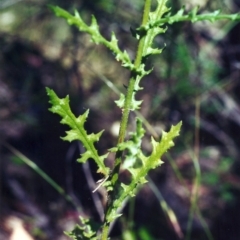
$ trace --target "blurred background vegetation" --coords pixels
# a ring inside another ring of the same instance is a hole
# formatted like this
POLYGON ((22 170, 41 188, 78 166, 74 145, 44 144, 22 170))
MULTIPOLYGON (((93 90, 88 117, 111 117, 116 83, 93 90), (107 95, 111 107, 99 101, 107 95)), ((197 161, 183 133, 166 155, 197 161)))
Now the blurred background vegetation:
MULTIPOLYGON (((82 214, 92 217, 95 221, 99 223, 102 209, 96 203, 105 199, 100 193, 94 193, 100 198, 96 200, 90 189, 90 179, 98 180, 94 164, 83 167, 76 162, 81 147, 76 143, 70 144, 62 141, 59 137, 64 135, 65 127, 60 125, 58 117, 48 112, 49 105, 44 86, 52 87, 61 97, 69 94, 74 112, 81 115, 88 107, 91 113, 86 124, 89 132, 98 132, 105 129, 102 139, 98 144, 99 151, 103 153, 116 143, 116 130, 122 113, 114 103, 120 92, 126 91, 124 85, 128 84, 129 73, 124 70, 105 47, 92 44, 89 36, 68 25, 64 20, 58 18, 48 9, 47 4, 57 5, 71 12, 76 8, 87 22, 93 13, 98 20, 102 34, 108 38, 113 30, 117 35, 121 49, 126 49, 133 59, 137 41, 129 34, 130 29, 138 26, 144 1, 132 0, 65 1, 61 0, 0 0, 0 188, 0 239, 8 239, 14 229, 10 219, 19 219, 34 239, 68 239, 62 234, 63 230, 70 230, 78 220, 79 211, 45 181, 3 144, 8 143, 33 161, 71 196, 82 214)), ((240 58, 240 25, 236 22, 220 21, 213 23, 205 22, 193 23, 187 22, 170 25, 166 34, 156 38, 155 45, 161 47, 166 46, 162 54, 149 59, 147 64, 154 67, 154 71, 141 82, 144 90, 139 93, 138 98, 143 100, 141 114, 146 120, 147 135, 143 143, 143 147, 147 153, 150 149, 149 138, 151 134, 158 138, 162 130, 169 129, 170 125, 182 120, 183 128, 174 148, 164 159, 165 165, 150 174, 150 183, 140 190, 139 195, 125 207, 123 219, 115 224, 111 234, 113 239, 136 240, 162 239, 166 240, 183 239, 196 239, 235 240, 240 238, 240 166, 239 162, 240 128, 240 84, 239 80, 240 58), (195 152, 199 152, 199 157, 195 157, 195 152), (196 120, 200 127, 195 126, 196 120)), ((199 4, 201 13, 218 9, 225 13, 239 12, 240 0, 206 0, 201 2, 192 0, 169 0, 168 3, 173 13, 184 5, 188 10, 199 4)), ((129 130, 134 128, 134 113, 130 119, 129 130)), ((110 156, 108 160, 111 166, 114 156, 110 156)))

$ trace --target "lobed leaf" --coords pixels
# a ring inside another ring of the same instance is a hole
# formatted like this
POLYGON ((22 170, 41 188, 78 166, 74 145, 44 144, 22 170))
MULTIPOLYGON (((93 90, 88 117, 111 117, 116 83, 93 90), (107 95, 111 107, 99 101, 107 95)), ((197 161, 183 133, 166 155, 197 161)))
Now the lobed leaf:
POLYGON ((169 132, 165 132, 163 131, 161 140, 160 142, 156 142, 152 136, 152 144, 153 148, 152 153, 147 159, 143 158, 143 164, 146 164, 147 167, 151 169, 153 169, 159 165, 160 164, 158 159, 160 159, 163 154, 168 151, 168 149, 175 145, 174 144, 173 139, 179 135, 180 130, 182 123, 183 122, 179 122, 176 126, 172 126, 169 132))
POLYGON ((174 146, 173 139, 179 135, 180 129, 182 124, 181 122, 176 125, 177 126, 172 126, 169 132, 163 132, 160 142, 156 142, 152 137, 152 147, 153 145, 152 153, 147 157, 142 153, 140 149, 139 148, 139 152, 138 156, 141 160, 142 161, 142 165, 140 167, 136 168, 128 168, 129 172, 131 172, 133 178, 131 184, 126 187, 124 189, 124 193, 131 194, 132 190, 133 190, 135 185, 137 185, 142 184, 146 182, 146 177, 149 171, 149 170, 153 169, 162 164, 161 157, 167 150, 173 146, 174 146))
POLYGON ((116 60, 122 62, 122 66, 126 67, 127 69, 131 70, 135 69, 135 67, 126 51, 122 51, 119 49, 118 42, 114 33, 112 33, 111 40, 109 41, 101 35, 98 24, 96 18, 92 15, 91 23, 90 25, 86 24, 81 17, 81 15, 75 9, 75 14, 73 15, 68 12, 60 7, 56 6, 49 5, 49 6, 54 12, 58 17, 62 17, 67 20, 67 21, 70 25, 74 25, 79 28, 80 31, 85 32, 91 35, 91 38, 94 43, 98 44, 100 43, 104 45, 108 48, 114 53, 116 60))
POLYGON ((46 88, 47 93, 50 99, 52 106, 49 110, 54 113, 59 114, 62 118, 61 123, 69 126, 70 130, 66 132, 66 136, 61 138, 66 141, 70 141, 78 140, 82 143, 86 150, 77 161, 85 163, 89 158, 95 159, 94 160, 98 166, 98 171, 108 177, 109 172, 109 168, 105 167, 104 160, 108 154, 103 155, 99 156, 97 151, 94 145, 95 142, 99 141, 100 136, 101 136, 103 131, 96 134, 92 133, 93 134, 87 134, 86 129, 85 131, 84 125, 89 113, 89 109, 83 114, 78 117, 75 117, 70 108, 69 103, 69 95, 62 99, 58 98, 54 91, 48 88, 46 88))
POLYGON ((81 221, 83 225, 83 226, 76 224, 74 228, 71 232, 64 232, 66 235, 74 240, 98 240, 96 231, 94 231, 91 222, 89 220, 82 217, 80 217, 81 221))
MULTIPOLYGON (((139 109, 142 102, 142 100, 136 100, 135 98, 135 94, 137 93, 133 93, 131 104, 130 109, 132 111, 138 110, 139 109)), ((124 108, 125 98, 124 94, 121 93, 120 95, 120 99, 118 100, 116 100, 114 101, 118 107, 122 109, 124 108)))
POLYGON ((184 15, 185 8, 183 7, 174 15, 166 15, 165 17, 157 19, 156 20, 151 22, 147 27, 149 28, 153 28, 157 26, 161 26, 166 23, 168 24, 172 24, 176 22, 187 21, 195 22, 200 21, 206 21, 215 22, 213 21, 228 19, 234 21, 240 20, 240 15, 239 13, 231 14, 221 14, 221 13, 220 9, 210 13, 198 14, 198 12, 199 8, 197 7, 193 8, 190 12, 184 15))
MULTIPOLYGON (((144 131, 140 122, 138 122, 138 128, 137 126, 139 132, 134 133, 132 136, 139 137, 138 141, 134 142, 134 138, 127 142, 118 146, 122 150, 129 150, 126 158, 131 157, 132 161, 140 160, 142 164, 139 166, 134 166, 134 162, 131 164, 127 164, 127 170, 131 173, 132 177, 131 183, 128 185, 121 183, 121 192, 117 200, 113 203, 113 207, 110 212, 109 215, 113 216, 117 211, 121 204, 126 198, 135 196, 136 192, 139 187, 147 182, 146 177, 149 171, 159 166, 163 163, 161 160, 162 155, 170 148, 174 145, 173 139, 178 136, 181 128, 182 122, 179 122, 176 126, 172 126, 169 132, 163 132, 161 140, 158 142, 152 138, 152 153, 148 156, 144 155, 141 150, 141 138, 143 137, 144 131)), ((109 219, 107 215, 107 219, 110 223, 110 217, 109 219)))

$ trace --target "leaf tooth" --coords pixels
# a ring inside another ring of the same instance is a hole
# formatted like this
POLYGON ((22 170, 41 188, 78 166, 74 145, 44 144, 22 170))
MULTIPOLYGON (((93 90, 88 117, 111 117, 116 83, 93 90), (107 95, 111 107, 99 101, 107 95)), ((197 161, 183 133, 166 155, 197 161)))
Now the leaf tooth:
POLYGON ((92 133, 88 135, 87 136, 90 142, 91 141, 92 142, 99 141, 99 139, 102 134, 104 130, 102 130, 102 131, 96 134, 94 133, 92 133))
POLYGON ((240 15, 237 13, 236 14, 232 14, 231 17, 232 22, 233 21, 237 20, 240 15))
POLYGON ((104 165, 104 161, 108 156, 109 153, 107 153, 99 157, 100 162, 103 164, 100 165, 99 163, 98 166, 99 167, 97 171, 99 173, 105 174, 103 175, 107 176, 109 173, 110 169, 104 165))
POLYGON ((156 150, 156 148, 159 143, 155 141, 156 140, 152 137, 151 136, 151 141, 153 149, 153 152, 157 151, 156 150))
POLYGON ((130 189, 129 185, 127 185, 123 183, 121 183, 121 188, 122 186, 124 193, 125 191, 125 195, 127 192, 127 195, 131 195, 129 196, 134 197, 136 195, 134 190, 130 190, 130 189))
POLYGON ((135 98, 133 98, 132 101, 130 110, 134 111, 139 109, 143 101, 144 100, 135 100, 135 98))
POLYGON ((141 184, 142 185, 148 182, 145 177, 146 176, 141 176, 143 177, 140 177, 138 181, 140 185, 141 184))
POLYGON ((97 21, 94 15, 92 15, 91 22, 91 24, 89 28, 96 34, 99 35, 99 29, 97 21))
POLYGON ((111 34, 111 41, 112 45, 116 47, 117 49, 118 47, 117 42, 118 44, 118 39, 117 39, 115 34, 113 31, 111 34))
POLYGON ((119 214, 115 211, 117 210, 112 210, 110 214, 107 216, 107 220, 109 223, 114 221, 114 220, 122 215, 123 214, 119 214))
POLYGON ((184 6, 179 10, 178 11, 174 16, 182 17, 184 13, 185 9, 185 6, 184 6))
POLYGON ((132 167, 129 167, 128 170, 132 175, 134 179, 136 178, 139 172, 139 169, 136 169, 132 167))
POLYGON ((125 95, 121 93, 120 95, 120 99, 118 100, 116 100, 114 101, 119 108, 123 108, 124 107, 125 95))
POLYGON ((81 115, 80 115, 76 118, 76 122, 81 125, 83 125, 85 122, 89 114, 89 109, 88 109, 81 115))
POLYGON ((74 14, 75 17, 81 21, 82 21, 82 19, 78 11, 75 9, 74 14))
POLYGON ((77 159, 78 162, 85 163, 88 159, 92 157, 92 155, 91 151, 88 150, 86 151, 80 155, 81 157, 77 159))
POLYGON ((65 137, 61 137, 61 139, 67 141, 71 142, 75 140, 80 140, 78 132, 75 130, 68 130, 70 131, 66 131, 66 135, 65 137))
POLYGON ((146 166, 147 162, 147 161, 149 157, 146 157, 141 151, 139 154, 139 157, 144 167, 146 166))

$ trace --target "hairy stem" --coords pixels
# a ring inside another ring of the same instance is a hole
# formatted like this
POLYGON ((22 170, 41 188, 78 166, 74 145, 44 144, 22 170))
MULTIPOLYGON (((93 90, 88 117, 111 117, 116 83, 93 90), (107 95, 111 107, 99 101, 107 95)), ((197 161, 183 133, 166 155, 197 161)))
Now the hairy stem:
MULTIPOLYGON (((107 220, 109 209, 111 209, 114 200, 117 196, 119 187, 118 175, 120 168, 120 167, 122 160, 122 151, 117 151, 114 166, 110 178, 111 184, 114 190, 110 192, 108 200, 106 209, 103 229, 102 234, 102 240, 107 240, 109 230, 109 226, 110 224, 107 220)), ((130 111, 131 104, 134 91, 134 86, 136 79, 136 73, 132 72, 128 87, 127 92, 125 99, 123 112, 120 127, 118 139, 118 144, 123 142, 126 134, 127 125, 130 111)), ((144 47, 145 36, 143 36, 139 41, 136 58, 134 62, 135 67, 137 68, 141 65, 144 47)), ((145 0, 144 10, 143 13, 142 24, 140 25, 144 26, 147 24, 150 10, 151 8, 151 0, 145 0)))

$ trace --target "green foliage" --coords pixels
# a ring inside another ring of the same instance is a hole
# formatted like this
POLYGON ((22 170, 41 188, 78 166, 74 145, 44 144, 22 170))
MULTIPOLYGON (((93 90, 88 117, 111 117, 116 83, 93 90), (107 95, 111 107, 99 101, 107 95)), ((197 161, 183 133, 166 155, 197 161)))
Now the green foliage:
POLYGON ((184 14, 185 10, 185 8, 183 7, 174 15, 167 15, 167 16, 152 23, 147 27, 151 27, 150 28, 158 26, 160 24, 165 23, 172 24, 176 22, 187 21, 195 22, 200 21, 208 21, 213 22, 219 20, 227 19, 233 21, 240 20, 240 16, 238 13, 234 14, 219 14, 222 12, 219 10, 217 10, 213 12, 204 14, 198 14, 198 7, 196 7, 189 12, 188 14, 184 14))
POLYGON ((107 215, 107 220, 110 222, 114 220, 114 218, 118 217, 117 212, 124 200, 129 196, 134 197, 139 186, 147 182, 146 177, 149 171, 159 166, 163 163, 160 159, 163 154, 171 147, 174 145, 173 140, 175 137, 179 135, 180 130, 181 126, 181 122, 176 125, 177 126, 172 126, 169 132, 163 132, 161 140, 157 143, 152 137, 152 152, 147 158, 143 153, 141 149, 141 144, 140 140, 142 136, 143 129, 141 124, 138 119, 137 128, 137 132, 133 134, 132 133, 133 139, 118 145, 119 150, 123 151, 127 149, 129 153, 126 158, 126 160, 128 163, 127 170, 131 173, 132 177, 131 183, 127 185, 121 182, 121 193, 118 198, 114 202, 113 207, 108 216, 107 215), (136 168, 134 165, 138 159, 140 163, 136 168), (135 137, 139 137, 138 139, 135 137), (129 165, 132 164, 132 166, 129 165))
POLYGON ((57 16, 65 18, 70 25, 74 25, 78 27, 80 31, 85 32, 91 35, 91 38, 93 42, 97 44, 101 43, 107 47, 114 53, 117 60, 122 62, 122 64, 126 67, 130 69, 134 69, 134 65, 131 62, 130 58, 126 51, 124 52, 121 51, 118 46, 118 41, 114 33, 112 33, 111 40, 109 41, 105 38, 103 37, 99 31, 99 27, 96 18, 92 15, 92 20, 90 25, 87 25, 83 20, 78 12, 76 10, 74 15, 72 15, 68 12, 60 8, 61 7, 50 6, 50 8, 54 11, 57 16))
POLYGON ((70 232, 65 232, 66 235, 75 240, 89 240, 89 239, 93 240, 97 240, 96 233, 97 232, 93 230, 91 225, 89 219, 86 219, 82 217, 80 217, 81 223, 82 221, 83 226, 81 226, 77 224, 74 229, 70 232))
POLYGON ((79 140, 83 145, 86 149, 86 152, 82 154, 78 161, 84 163, 90 158, 94 159, 99 168, 97 172, 103 173, 106 177, 109 173, 109 168, 105 167, 104 160, 108 155, 99 156, 97 151, 94 145, 94 142, 98 141, 102 133, 102 131, 96 134, 90 134, 89 136, 84 128, 84 124, 88 116, 89 111, 88 110, 82 115, 76 118, 72 112, 69 105, 69 98, 68 96, 63 99, 58 98, 54 91, 48 88, 46 88, 48 94, 50 98, 50 102, 52 106, 49 110, 54 113, 59 114, 62 118, 61 123, 69 126, 72 130, 67 131, 65 137, 62 137, 63 140, 70 141, 79 140))
POLYGON ((131 60, 127 51, 119 49, 117 37, 113 32, 109 41, 100 32, 96 18, 93 16, 90 24, 85 23, 80 14, 76 10, 74 15, 58 7, 50 6, 57 16, 64 18, 70 25, 74 25, 81 31, 90 34, 92 41, 96 44, 102 44, 112 51, 117 61, 121 62, 122 66, 130 71, 130 78, 126 94, 121 94, 120 99, 115 101, 117 105, 122 111, 122 116, 117 145, 108 151, 116 153, 114 166, 111 170, 106 166, 104 161, 107 157, 108 153, 100 157, 94 144, 99 141, 102 131, 96 134, 88 134, 84 126, 88 116, 89 110, 77 117, 72 112, 69 105, 69 96, 62 99, 58 98, 54 91, 48 88, 47 90, 52 106, 49 110, 57 114, 62 118, 61 123, 68 125, 70 129, 62 139, 68 141, 78 140, 82 143, 86 150, 81 156, 78 161, 83 163, 90 159, 94 160, 98 167, 98 172, 103 174, 105 178, 102 185, 105 186, 108 193, 108 200, 105 211, 105 217, 101 228, 93 231, 91 225, 86 219, 81 219, 83 226, 77 225, 73 231, 66 234, 74 239, 98 239, 98 233, 101 229, 100 239, 104 240, 108 239, 109 227, 112 222, 122 214, 119 211, 125 200, 136 195, 138 189, 147 182, 146 178, 149 171, 159 166, 163 163, 161 159, 162 155, 168 151, 174 144, 173 140, 179 135, 182 123, 180 122, 176 125, 171 127, 169 132, 162 132, 161 140, 157 141, 151 137, 152 151, 147 157, 143 151, 141 146, 145 131, 140 120, 136 118, 136 128, 135 132, 129 134, 129 140, 124 140, 127 133, 127 127, 129 112, 139 109, 142 101, 135 99, 136 93, 142 89, 140 82, 142 78, 150 73, 151 69, 146 69, 146 59, 152 55, 162 53, 162 48, 154 48, 153 44, 155 37, 166 32, 167 29, 166 24, 171 24, 181 21, 191 21, 193 22, 205 20, 214 21, 222 19, 226 19, 235 20, 240 19, 240 15, 236 14, 232 15, 221 15, 219 10, 212 13, 197 15, 198 8, 194 8, 191 12, 184 14, 184 8, 180 9, 175 15, 171 15, 170 10, 166 4, 168 0, 157 0, 157 6, 154 11, 151 11, 151 0, 146 0, 144 8, 142 23, 140 27, 131 30, 132 35, 137 39, 138 43, 135 60, 131 60), (131 179, 129 184, 122 183, 119 179, 120 165, 131 173, 131 179))

